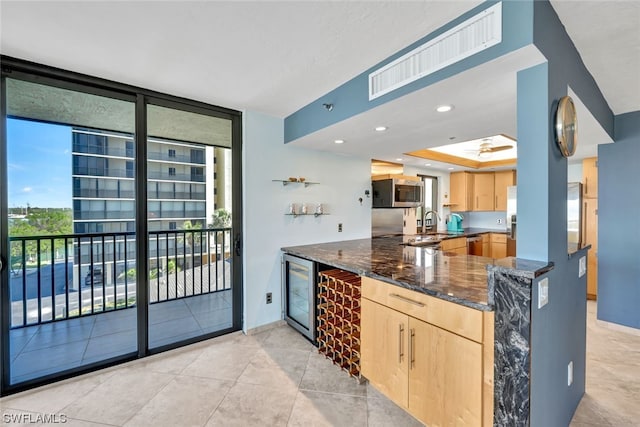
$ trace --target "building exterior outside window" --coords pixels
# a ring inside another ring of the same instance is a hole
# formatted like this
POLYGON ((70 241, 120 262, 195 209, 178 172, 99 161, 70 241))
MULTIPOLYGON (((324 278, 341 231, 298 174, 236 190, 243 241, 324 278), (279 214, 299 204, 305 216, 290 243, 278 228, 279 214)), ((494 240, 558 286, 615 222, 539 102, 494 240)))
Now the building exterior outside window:
MULTIPOLYGON (((119 133, 86 128, 74 128, 72 132, 73 192, 73 227, 75 233, 122 233, 135 231, 135 205, 136 201, 134 173, 135 152, 133 136, 119 133)), ((216 148, 212 147, 157 138, 149 138, 147 142, 148 196, 148 231, 179 230, 185 228, 206 228, 216 206, 216 180, 206 183, 207 170, 213 171, 219 162, 215 159, 216 148)), ((125 239, 123 235, 104 240, 88 240, 81 244, 79 262, 74 260, 74 268, 80 268, 78 277, 83 277, 89 267, 92 253, 95 261, 102 257, 102 249, 106 255, 115 253, 116 264, 115 273, 112 265, 105 268, 108 274, 121 275, 125 269, 125 239)), ((132 248, 132 236, 127 243, 127 254, 132 248)), ((74 287, 81 285, 83 281, 74 279, 74 287)), ((150 264, 154 263, 154 253, 150 253, 150 264)))

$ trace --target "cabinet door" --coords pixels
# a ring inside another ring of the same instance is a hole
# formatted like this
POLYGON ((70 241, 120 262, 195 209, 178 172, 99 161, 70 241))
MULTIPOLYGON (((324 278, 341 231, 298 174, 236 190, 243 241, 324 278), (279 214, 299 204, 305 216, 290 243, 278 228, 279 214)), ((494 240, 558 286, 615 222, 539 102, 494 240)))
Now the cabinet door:
POLYGON ((459 238, 447 239, 443 240, 440 244, 441 250, 454 252, 457 249, 464 248, 466 254, 466 237, 461 237, 459 238))
POLYGON ((361 311, 361 372, 376 388, 401 407, 408 409, 408 362, 409 317, 406 315, 364 298, 363 297, 361 311))
POLYGON ((482 234, 482 256, 489 257, 490 257, 490 244, 489 233, 484 233, 486 234, 482 234))
POLYGON ((482 345, 414 318, 409 318, 409 411, 421 421, 430 426, 463 426, 476 427, 482 425, 482 345))
POLYGON ((506 211, 507 207, 507 187, 515 185, 515 170, 508 170, 506 171, 499 171, 495 172, 495 195, 494 199, 495 201, 494 210, 499 211, 506 211))
POLYGON ((598 176, 597 161, 597 157, 593 157, 591 158, 587 158, 583 160, 583 185, 584 198, 598 198, 598 176))
POLYGON ((588 253, 587 258, 588 265, 587 266, 587 297, 591 299, 596 299, 597 295, 597 262, 598 240, 598 219, 597 215, 598 201, 597 199, 585 199, 583 201, 584 207, 583 236, 585 244, 589 244, 592 246, 588 253))
POLYGON ((474 173, 474 184, 473 191, 474 195, 473 202, 473 208, 470 210, 479 211, 493 211, 495 203, 494 198, 494 173, 474 173))
POLYGON ((452 211, 466 211, 471 210, 472 206, 473 178, 472 174, 465 172, 455 172, 450 174, 450 202, 452 206, 452 211))

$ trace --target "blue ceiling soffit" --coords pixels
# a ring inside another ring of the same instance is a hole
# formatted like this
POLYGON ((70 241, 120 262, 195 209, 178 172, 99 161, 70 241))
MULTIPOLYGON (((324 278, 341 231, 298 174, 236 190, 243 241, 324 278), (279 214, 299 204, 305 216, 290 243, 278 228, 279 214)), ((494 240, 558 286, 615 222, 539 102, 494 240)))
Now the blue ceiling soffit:
POLYGON ((457 25, 485 11, 499 2, 488 1, 476 7, 428 35, 367 70, 349 81, 285 118, 284 122, 285 144, 324 128, 359 114, 395 99, 438 82, 533 43, 534 31, 534 2, 529 0, 502 2, 502 38, 501 42, 392 91, 369 101, 369 74, 418 47, 441 35, 457 25), (333 104, 333 109, 329 112, 323 104, 333 104))

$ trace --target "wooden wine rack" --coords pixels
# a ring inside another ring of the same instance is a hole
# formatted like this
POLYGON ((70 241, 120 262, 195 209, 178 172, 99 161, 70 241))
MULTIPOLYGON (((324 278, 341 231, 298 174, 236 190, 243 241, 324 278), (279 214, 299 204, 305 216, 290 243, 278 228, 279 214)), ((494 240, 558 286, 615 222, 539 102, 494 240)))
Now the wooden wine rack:
POLYGON ((317 339, 319 351, 352 376, 358 379, 360 378, 360 327, 361 303, 361 278, 356 274, 337 269, 333 269, 320 272, 318 290, 318 335, 317 339))

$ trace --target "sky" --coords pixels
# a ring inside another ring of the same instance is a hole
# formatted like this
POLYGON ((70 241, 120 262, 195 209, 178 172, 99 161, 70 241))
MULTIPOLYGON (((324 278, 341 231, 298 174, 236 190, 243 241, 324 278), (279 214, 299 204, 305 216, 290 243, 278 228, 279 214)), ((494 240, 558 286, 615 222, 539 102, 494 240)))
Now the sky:
POLYGON ((71 152, 72 136, 71 127, 17 119, 7 119, 8 171, 8 204, 9 208, 18 207, 24 207, 28 204, 34 207, 72 208, 72 157, 71 152))

